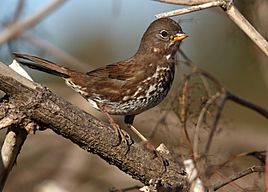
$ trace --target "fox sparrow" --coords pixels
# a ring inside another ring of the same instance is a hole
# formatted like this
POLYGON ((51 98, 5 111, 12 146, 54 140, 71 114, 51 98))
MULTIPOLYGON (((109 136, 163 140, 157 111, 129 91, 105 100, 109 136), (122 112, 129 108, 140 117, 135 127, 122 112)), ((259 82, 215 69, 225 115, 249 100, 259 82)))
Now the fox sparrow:
POLYGON ((78 72, 37 57, 19 53, 14 53, 15 59, 20 63, 29 67, 61 77, 65 79, 67 85, 79 93, 89 102, 92 107, 112 115, 125 115, 125 123, 129 124, 133 124, 135 115, 139 114, 159 104, 166 96, 171 86, 174 77, 175 67, 175 55, 181 41, 188 36, 182 30, 178 23, 169 18, 161 18, 152 22, 142 37, 139 48, 135 55, 128 59, 110 64, 92 71, 86 73, 78 72))

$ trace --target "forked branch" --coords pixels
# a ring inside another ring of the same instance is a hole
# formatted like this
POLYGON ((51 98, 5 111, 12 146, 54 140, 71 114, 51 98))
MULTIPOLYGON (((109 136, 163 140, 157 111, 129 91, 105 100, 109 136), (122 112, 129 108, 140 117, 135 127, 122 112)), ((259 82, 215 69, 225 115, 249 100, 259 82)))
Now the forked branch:
MULTIPOLYGON (((234 5, 233 0, 216 0, 207 2, 203 4, 203 0, 200 0, 198 5, 196 5, 176 10, 163 13, 159 14, 156 15, 157 18, 164 17, 169 17, 184 14, 202 10, 213 7, 221 7, 231 20, 249 37, 261 50, 267 57, 268 55, 268 43, 264 37, 256 30, 234 5)), ((175 4, 184 4, 191 5, 191 0, 181 0, 183 1, 179 1, 175 4)), ((159 0, 157 1, 164 2, 168 2, 175 3, 174 0, 159 0)), ((194 2, 197 3, 197 1, 194 2)))

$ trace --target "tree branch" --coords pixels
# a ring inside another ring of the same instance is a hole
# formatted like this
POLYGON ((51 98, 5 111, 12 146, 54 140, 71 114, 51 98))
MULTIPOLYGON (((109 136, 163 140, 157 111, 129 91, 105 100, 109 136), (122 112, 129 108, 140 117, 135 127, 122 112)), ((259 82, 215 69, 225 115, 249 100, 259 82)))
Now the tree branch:
POLYGON ((13 126, 9 128, 1 150, 0 165, 0 191, 2 191, 5 184, 7 178, 12 168, 16 161, 18 155, 24 142, 26 139, 27 135, 27 131, 24 129, 20 127, 16 126, 13 126))
POLYGON ((260 114, 267 119, 268 119, 268 110, 262 107, 250 102, 235 95, 229 91, 226 91, 226 99, 227 99, 241 105, 242 106, 243 106, 252 110, 260 114))
POLYGON ((25 30, 33 26, 38 23, 42 19, 55 9, 60 5, 66 1, 62 0, 53 0, 51 3, 39 10, 32 15, 23 20, 13 23, 4 29, 0 34, 0 44, 2 44, 15 37, 19 35, 25 30))
POLYGON ((225 11, 225 12, 234 23, 251 39, 262 51, 267 57, 268 55, 268 43, 264 37, 252 26, 249 22, 240 12, 232 3, 225 11))
POLYGON ((185 14, 206 9, 213 7, 215 7, 222 6, 226 4, 226 2, 222 0, 216 0, 218 1, 213 1, 206 3, 193 6, 188 7, 167 12, 155 15, 156 18, 169 17, 178 15, 185 14))
POLYGON ((40 38, 39 38, 32 33, 30 32, 24 32, 21 36, 21 38, 23 38, 28 42, 32 44, 38 48, 39 49, 44 51, 50 55, 56 56, 57 58, 61 59, 64 63, 73 65, 74 66, 78 65, 78 64, 82 66, 87 66, 88 64, 69 54, 63 50, 60 49, 51 43, 40 38))
MULTIPOLYGON (((221 7, 234 23, 252 40, 261 50, 267 57, 268 55, 268 43, 264 37, 255 29, 239 11, 234 5, 232 0, 216 0, 210 2, 193 6, 180 9, 163 13, 159 14, 156 15, 157 18, 165 17, 169 17, 179 15, 201 10, 217 6, 221 7)), ((179 2, 175 4, 181 4, 179 0, 179 2)), ((185 3, 189 1, 185 0, 185 3)), ((162 0, 158 0, 161 2, 163 1, 162 0)), ((167 2, 165 0, 162 2, 167 2)))
MULTIPOLYGON (((215 1, 213 0, 160 0, 160 1, 164 3, 176 4, 187 5, 197 5, 210 2, 215 1)), ((155 0, 155 1, 159 1, 159 0, 155 0)))
POLYGON ((213 188, 214 190, 215 191, 234 181, 243 177, 252 173, 257 172, 264 172, 265 169, 264 166, 253 166, 248 168, 244 170, 243 170, 240 172, 236 173, 233 175, 229 177, 222 181, 221 181, 217 184, 215 184, 213 188))
POLYGON ((98 120, 89 114, 81 110, 52 93, 47 89, 20 76, 10 69, 2 64, 0 64, 0 89, 5 92, 7 96, 4 101, 0 103, 0 108, 5 109, 0 111, 0 117, 3 118, 11 114, 23 114, 24 118, 36 122, 42 127, 49 127, 56 133, 70 140, 81 148, 90 152, 98 155, 110 164, 114 165, 134 178, 139 180, 145 184, 153 183, 151 181, 161 182, 161 185, 168 191, 186 191, 188 187, 187 180, 182 163, 177 162, 169 155, 161 154, 169 163, 166 172, 163 163, 163 159, 158 157, 154 157, 154 154, 141 144, 137 143, 132 144, 128 153, 126 154, 128 148, 124 142, 116 147, 112 147, 117 141, 116 135, 110 126, 98 120))

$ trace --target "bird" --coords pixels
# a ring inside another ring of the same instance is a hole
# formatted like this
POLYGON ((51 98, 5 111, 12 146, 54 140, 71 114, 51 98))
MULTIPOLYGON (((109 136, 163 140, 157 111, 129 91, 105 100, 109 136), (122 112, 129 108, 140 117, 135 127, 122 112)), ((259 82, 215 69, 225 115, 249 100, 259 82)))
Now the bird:
POLYGON ((68 86, 85 98, 92 107, 109 115, 120 115, 124 116, 124 122, 129 125, 133 125, 135 116, 156 106, 166 97, 171 87, 175 74, 176 53, 181 43, 188 35, 182 31, 181 26, 175 21, 169 18, 161 18, 153 21, 148 27, 142 36, 138 50, 133 56, 125 60, 115 62, 85 73, 76 71, 59 65, 50 61, 31 55, 16 52, 12 54, 17 62, 30 68, 48 73, 63 78, 68 86))

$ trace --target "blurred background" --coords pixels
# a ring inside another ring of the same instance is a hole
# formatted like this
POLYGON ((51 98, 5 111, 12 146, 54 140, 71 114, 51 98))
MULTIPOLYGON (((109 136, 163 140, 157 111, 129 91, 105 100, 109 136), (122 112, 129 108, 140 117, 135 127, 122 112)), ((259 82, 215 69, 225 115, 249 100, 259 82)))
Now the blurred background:
MULTIPOLYGON (((37 55, 77 70, 86 72, 95 68, 127 58, 133 55, 138 47, 141 36, 156 14, 180 8, 180 6, 157 2, 150 0, 96 0, 92 1, 76 0, 70 0, 65 2, 36 25, 19 36, 7 42, 0 44, 0 60, 9 65, 12 61, 10 53, 14 51, 37 55)), ((237 95, 268 109, 268 65, 267 58, 236 25, 232 23, 222 10, 218 8, 211 9, 172 18, 180 23, 183 29, 190 36, 183 42, 182 49, 194 63, 214 76, 228 89, 237 95)), ((115 167, 108 164, 97 156, 86 152, 62 137, 48 130, 29 136, 9 177, 4 191, 38 192, 45 191, 108 191, 114 188, 119 189, 141 184, 119 170, 115 167)), ((227 103, 224 112, 223 125, 214 142, 213 151, 227 157, 234 154, 256 150, 266 150, 268 142, 268 121, 254 112, 232 103, 227 103)), ((146 136, 150 135, 153 127, 158 126, 157 133, 152 141, 156 145, 162 142, 169 146, 183 145, 180 140, 183 137, 176 116, 163 105, 146 112, 135 119, 135 126, 146 136), (164 123, 159 123, 160 118, 165 119, 164 123)), ((52 1, 30 0, 0 0, 0 34, 12 21, 23 19, 33 14, 52 1), (17 10, 21 5, 21 11, 17 10)), ((89 107, 81 97, 65 85, 61 79, 42 73, 26 69, 34 80, 48 87, 54 92, 100 119, 105 120, 100 113, 89 107)), ((268 38, 268 0, 241 0, 234 2, 239 9, 264 37, 268 38)), ((250 183, 245 179, 240 184, 245 187, 252 187, 256 180, 249 179, 250 183)), ((244 167, 259 163, 249 158, 243 160, 244 167)), ((115 117, 116 121, 121 125, 122 117, 115 117)), ((1 130, 1 142, 4 138, 5 130, 1 130)), ((177 89, 175 83, 172 89, 177 89)), ((228 191, 238 191, 236 188, 228 191)))

